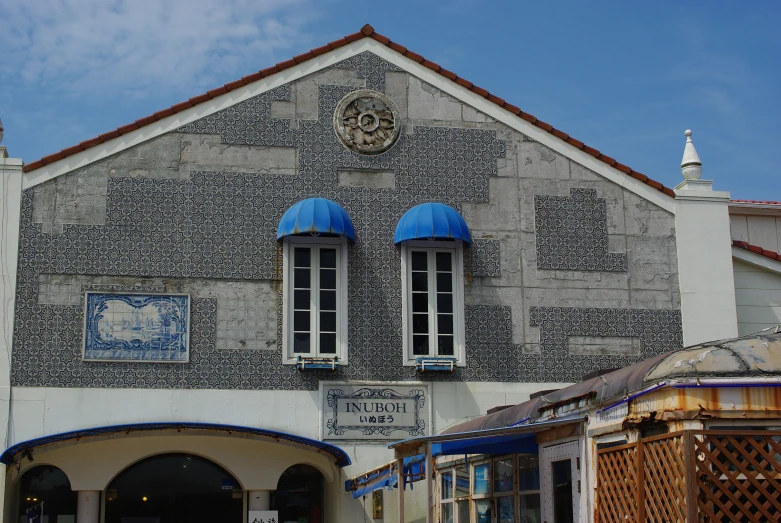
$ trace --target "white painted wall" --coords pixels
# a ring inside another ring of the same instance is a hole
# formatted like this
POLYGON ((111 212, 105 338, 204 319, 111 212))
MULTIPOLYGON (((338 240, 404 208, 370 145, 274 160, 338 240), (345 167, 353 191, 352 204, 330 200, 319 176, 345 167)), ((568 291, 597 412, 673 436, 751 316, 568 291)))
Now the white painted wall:
POLYGON ((676 187, 676 211, 675 222, 683 327, 684 346, 688 346, 708 341, 735 337, 738 333, 731 251, 730 223, 727 206, 730 193, 713 191, 708 180, 688 180, 676 187))
MULTIPOLYGON (((7 444, 10 403, 10 369, 14 319, 18 250, 20 223, 21 194, 23 178, 22 167, 23 163, 21 159, 9 158, 5 147, 0 146, 0 187, 2 194, 0 201, 0 274, 2 289, 0 299, 0 441, 7 444)), ((5 466, 0 464, 0 488, 5 489, 5 466)), ((4 496, 0 496, 0 514, 4 513, 4 496)))
POLYGON ((759 215, 737 214, 731 208, 730 215, 730 220, 732 240, 743 241, 753 245, 759 246, 767 250, 778 252, 781 247, 781 218, 770 215, 759 215))
MULTIPOLYGON (((737 317, 739 334, 743 335, 757 332, 766 328, 781 324, 781 274, 739 259, 733 259, 737 317)), ((781 262, 775 262, 778 266, 779 271, 781 271, 781 262)))
MULTIPOLYGON (((8 446, 43 436, 92 427, 145 422, 204 422, 257 427, 290 433, 314 439, 319 437, 320 401, 318 391, 247 391, 138 389, 53 388, 12 387, 11 418, 8 446)), ((289 465, 308 461, 322 470, 329 482, 326 490, 328 521, 363 523, 371 520, 371 503, 353 499, 344 489, 345 480, 393 460, 394 456, 385 443, 357 444, 337 444, 350 455, 353 464, 340 470, 330 465, 325 457, 316 453, 287 446, 241 438, 189 435, 154 435, 118 436, 83 444, 54 446, 36 451, 34 463, 23 462, 21 470, 36 464, 51 463, 61 467, 71 478, 74 489, 102 490, 114 475, 132 463, 148 455, 161 452, 192 452, 217 461, 238 478, 245 489, 274 489, 280 473, 289 465)), ((483 383, 443 382, 432 384, 433 426, 435 433, 484 413, 491 407, 521 403, 537 390, 560 388, 568 384, 546 383, 483 383)), ((425 518, 425 490, 422 482, 405 494, 407 522, 425 518)), ((385 492, 385 521, 393 521, 396 513, 396 492, 385 492)), ((11 470, 8 476, 13 482, 19 475, 11 470)))

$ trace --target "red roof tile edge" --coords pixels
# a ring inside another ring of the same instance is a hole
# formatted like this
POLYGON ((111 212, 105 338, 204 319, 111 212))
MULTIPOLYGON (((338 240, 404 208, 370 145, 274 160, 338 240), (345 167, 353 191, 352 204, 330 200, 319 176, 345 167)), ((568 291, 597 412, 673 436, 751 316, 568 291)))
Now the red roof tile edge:
POLYGON ((781 206, 781 201, 757 200, 737 199, 733 199, 728 202, 730 203, 745 204, 768 205, 777 205, 781 206))
POLYGON ((778 261, 781 261, 781 255, 778 253, 764 249, 758 246, 749 244, 749 243, 741 241, 733 240, 732 245, 739 248, 753 252, 767 258, 778 261))
POLYGON ((246 84, 266 77, 320 55, 328 49, 332 50, 362 38, 371 38, 408 58, 425 66, 433 71, 490 101, 496 105, 544 130, 550 134, 612 167, 654 188, 670 197, 676 197, 673 190, 588 146, 558 129, 481 88, 400 45, 375 32, 371 25, 366 24, 360 31, 276 65, 247 76, 184 102, 158 112, 150 116, 97 137, 25 165, 24 172, 32 171, 67 156, 94 146, 107 140, 134 130, 139 127, 174 114, 219 95, 241 87, 246 84))

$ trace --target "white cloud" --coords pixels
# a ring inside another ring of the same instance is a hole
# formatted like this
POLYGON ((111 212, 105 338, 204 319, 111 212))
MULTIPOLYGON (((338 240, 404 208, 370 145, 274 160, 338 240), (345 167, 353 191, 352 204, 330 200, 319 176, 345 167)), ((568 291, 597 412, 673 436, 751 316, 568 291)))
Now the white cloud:
POLYGON ((99 93, 106 89, 128 95, 142 95, 162 85, 169 91, 183 89, 196 94, 200 89, 216 87, 219 83, 273 64, 277 52, 303 49, 299 41, 303 25, 309 21, 316 11, 310 0, 36 0, 11 0, 0 3, 0 47, 3 51, 3 59, 0 63, 0 80, 61 93, 99 93))

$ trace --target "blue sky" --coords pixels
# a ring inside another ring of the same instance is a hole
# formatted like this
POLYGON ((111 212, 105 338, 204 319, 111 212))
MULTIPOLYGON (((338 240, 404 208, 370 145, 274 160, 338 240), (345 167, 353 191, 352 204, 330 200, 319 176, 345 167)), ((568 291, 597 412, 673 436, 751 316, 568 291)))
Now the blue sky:
POLYGON ((0 114, 10 155, 30 162, 355 31, 368 22, 379 32, 468 79, 599 150, 671 187, 679 182, 685 129, 690 127, 704 166, 704 178, 715 180, 715 189, 730 190, 733 198, 781 200, 781 36, 781 2, 595 2, 494 2, 469 0, 366 2, 325 0, 8 0, 0 3, 0 114))

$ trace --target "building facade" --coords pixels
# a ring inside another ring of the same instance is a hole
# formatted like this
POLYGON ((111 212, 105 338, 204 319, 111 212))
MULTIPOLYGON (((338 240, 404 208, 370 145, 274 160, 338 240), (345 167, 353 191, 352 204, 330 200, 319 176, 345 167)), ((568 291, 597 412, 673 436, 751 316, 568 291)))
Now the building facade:
MULTIPOLYGON (((372 507, 344 492, 344 480, 393 459, 389 441, 436 434, 495 405, 520 403, 537 390, 556 389, 598 369, 623 367, 683 345, 738 334, 726 196, 695 177, 673 191, 366 28, 360 32, 28 165, 5 157, 4 357, 1 388, 7 405, 4 521, 23 521, 46 495, 42 516, 50 523, 167 520, 187 509, 191 519, 216 517, 204 507, 216 507, 225 521, 352 522, 373 516, 372 507)), ((407 521, 424 519, 426 498, 412 493, 407 499, 407 521)), ((396 517, 390 504, 378 519, 396 517)))

